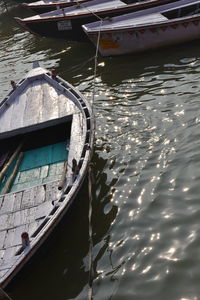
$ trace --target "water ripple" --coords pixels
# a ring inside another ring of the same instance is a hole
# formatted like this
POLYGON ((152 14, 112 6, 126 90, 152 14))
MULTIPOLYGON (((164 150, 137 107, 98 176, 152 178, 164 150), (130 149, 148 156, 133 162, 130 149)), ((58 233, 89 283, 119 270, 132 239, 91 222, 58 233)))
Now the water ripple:
MULTIPOLYGON (((200 295, 199 280, 200 259, 198 254, 200 246, 199 233, 200 207, 199 199, 200 189, 200 136, 199 97, 200 67, 199 42, 192 43, 187 46, 174 47, 172 51, 164 50, 136 56, 113 58, 98 58, 97 77, 94 82, 94 63, 91 59, 95 52, 90 44, 81 44, 36 37, 18 28, 16 24, 7 22, 7 26, 1 27, 0 64, 1 95, 4 96, 9 89, 10 79, 19 80, 30 69, 33 61, 37 60, 46 68, 56 67, 61 75, 75 85, 92 103, 94 90, 94 108, 96 119, 96 145, 94 157, 94 191, 95 195, 93 212, 94 263, 95 273, 94 288, 95 300, 166 300, 198 300, 200 295)), ((75 213, 69 227, 67 242, 65 233, 60 246, 53 248, 49 260, 41 263, 42 273, 46 279, 48 287, 44 288, 44 280, 40 280, 38 269, 32 272, 22 290, 28 289, 29 299, 39 299, 32 288, 33 282, 37 284, 42 299, 86 299, 88 267, 88 236, 87 209, 81 206, 75 213), (57 275, 50 274, 49 268, 42 268, 50 262, 57 275)), ((9 6, 13 15, 22 13, 18 6, 11 1, 9 6)), ((0 9, 2 25, 9 18, 1 4, 0 9)), ((22 291, 19 284, 14 293, 16 299, 21 299, 22 291)))

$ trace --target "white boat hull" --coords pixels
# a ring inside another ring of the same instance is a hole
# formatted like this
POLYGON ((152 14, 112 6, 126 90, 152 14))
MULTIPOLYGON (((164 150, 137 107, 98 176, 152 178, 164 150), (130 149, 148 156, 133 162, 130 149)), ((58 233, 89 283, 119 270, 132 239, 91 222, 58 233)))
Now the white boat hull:
MULTIPOLYGON (((116 31, 112 32, 101 33, 99 43, 99 51, 102 56, 109 56, 127 54, 136 53, 158 48, 166 46, 178 44, 200 38, 200 19, 191 21, 188 22, 186 21, 182 23, 165 24, 156 27, 154 26, 146 28, 142 28, 137 30, 116 31)), ((97 35, 89 34, 89 37, 95 45, 97 40, 97 35)))
POLYGON ((181 43, 192 40, 199 39, 200 35, 200 1, 192 0, 182 0, 149 9, 123 15, 106 20, 86 24, 82 26, 83 29, 90 39, 98 48, 99 52, 104 56, 128 54, 140 52, 148 50, 181 43))

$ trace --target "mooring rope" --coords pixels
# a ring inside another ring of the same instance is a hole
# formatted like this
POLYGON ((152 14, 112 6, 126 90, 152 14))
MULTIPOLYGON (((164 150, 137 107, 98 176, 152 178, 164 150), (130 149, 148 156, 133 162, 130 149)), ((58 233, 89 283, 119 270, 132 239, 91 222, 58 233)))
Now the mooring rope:
POLYGON ((101 21, 103 19, 100 17, 95 13, 85 6, 84 3, 80 3, 80 2, 76 0, 73 2, 76 2, 78 4, 76 5, 82 8, 86 8, 85 9, 92 14, 98 19, 101 21))
POLYGON ((92 193, 92 166, 90 163, 89 170, 89 181, 88 185, 89 193, 89 211, 88 215, 89 229, 89 269, 88 286, 89 284, 88 293, 88 300, 92 300, 93 298, 93 281, 94 277, 93 260, 93 247, 92 228, 92 198, 93 200, 92 193))
MULTIPOLYGON (((88 293, 88 300, 92 300, 93 298, 93 283, 94 277, 93 258, 93 239, 92 234, 93 236, 92 225, 92 202, 93 198, 92 193, 92 186, 93 174, 92 169, 92 165, 90 162, 89 171, 89 177, 88 175, 89 181, 88 187, 89 191, 89 211, 88 215, 89 225, 89 275, 88 282, 89 286, 88 293)), ((97 72, 98 58, 98 54, 100 38, 102 24, 103 20, 101 18, 100 23, 100 25, 97 39, 97 43, 95 55, 94 60, 94 73, 93 84, 92 101, 91 105, 93 113, 93 117, 94 115, 93 107, 94 105, 94 101, 96 89, 96 80, 97 72)), ((94 117, 94 121, 95 123, 95 119, 94 117)))
POLYGON ((98 57, 99 45, 100 39, 101 29, 103 21, 103 19, 101 19, 100 24, 99 30, 98 33, 97 42, 96 51, 94 59, 95 59, 94 72, 93 86, 93 90, 92 105, 92 109, 93 107, 94 99, 95 95, 96 83, 96 77, 97 71, 98 57))

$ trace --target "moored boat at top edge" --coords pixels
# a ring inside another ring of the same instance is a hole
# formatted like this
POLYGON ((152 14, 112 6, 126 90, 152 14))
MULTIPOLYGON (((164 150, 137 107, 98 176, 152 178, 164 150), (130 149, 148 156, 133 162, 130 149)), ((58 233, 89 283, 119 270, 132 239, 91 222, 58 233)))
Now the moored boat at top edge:
POLYGON ((0 153, 0 249, 1 256, 0 265, 0 286, 4 288, 13 281, 18 273, 38 250, 62 219, 75 199, 85 179, 93 150, 94 134, 94 120, 91 106, 78 90, 58 76, 36 65, 19 84, 12 83, 13 88, 6 98, 0 103, 0 140, 1 144, 0 153))
POLYGON ((162 3, 167 3, 175 0, 147 0, 143 1, 129 0, 92 0, 87 2, 82 5, 75 5, 71 7, 64 8, 49 12, 43 14, 21 19, 17 17, 15 19, 24 29, 36 34, 43 36, 61 38, 68 40, 77 40, 75 41, 87 40, 87 36, 82 29, 81 25, 95 21, 96 21, 100 18, 111 17, 135 11, 145 9, 149 7, 160 5, 162 3))
POLYGON ((36 1, 28 3, 22 3, 22 6, 26 8, 28 8, 35 12, 40 14, 41 13, 47 12, 49 11, 67 7, 74 5, 81 4, 87 1, 91 1, 89 0, 51 0, 39 0, 41 1, 36 1))
POLYGON ((200 37, 200 1, 188 0, 183 0, 153 8, 151 8, 146 10, 128 14, 113 18, 108 21, 98 22, 82 25, 83 29, 96 47, 99 40, 98 49, 102 56, 130 54, 166 46, 173 45, 197 39, 200 37), (98 41, 99 31, 100 33, 100 37, 98 41))

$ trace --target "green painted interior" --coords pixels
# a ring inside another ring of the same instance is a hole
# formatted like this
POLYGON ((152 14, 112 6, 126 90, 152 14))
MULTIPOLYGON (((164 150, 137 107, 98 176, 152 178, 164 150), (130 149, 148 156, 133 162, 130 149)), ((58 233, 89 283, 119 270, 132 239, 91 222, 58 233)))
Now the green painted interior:
MULTIPOLYGON (((68 152, 67 148, 68 142, 60 142, 55 144, 29 150, 24 152, 23 158, 18 169, 9 192, 13 192, 21 190, 35 185, 39 185, 51 181, 56 180, 61 178, 65 161, 66 161, 68 156, 68 152)), ((0 185, 0 190, 1 192, 13 171, 16 164, 17 158, 15 160, 7 171, 3 181, 0 185)))

